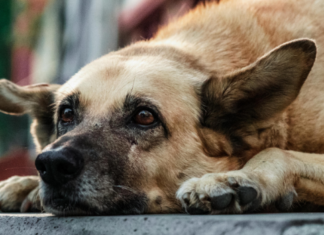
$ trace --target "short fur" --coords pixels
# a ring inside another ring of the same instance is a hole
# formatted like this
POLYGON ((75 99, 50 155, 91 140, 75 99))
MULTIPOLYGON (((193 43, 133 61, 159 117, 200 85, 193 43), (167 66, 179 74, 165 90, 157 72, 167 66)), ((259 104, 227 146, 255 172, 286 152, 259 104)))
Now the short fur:
POLYGON ((54 186, 42 180, 38 188, 38 178, 9 179, 0 184, 0 204, 3 211, 39 209, 39 199, 45 211, 57 214, 113 214, 174 213, 184 211, 193 214, 239 213, 260 210, 273 205, 280 210, 293 210, 296 203, 307 202, 317 205, 324 205, 324 144, 323 124, 324 118, 324 1, 306 0, 225 0, 199 6, 182 18, 161 29, 152 40, 139 42, 100 58, 83 68, 65 84, 60 87, 55 85, 27 87, 20 87, 4 80, 0 82, 0 110, 12 114, 30 113, 34 120, 32 131, 41 156, 71 151, 84 160, 84 167, 77 178, 54 186), (144 108, 154 111, 159 121, 150 128, 143 128, 130 121, 137 109, 144 108), (66 126, 60 122, 60 109, 67 106, 74 110, 74 122, 66 126))

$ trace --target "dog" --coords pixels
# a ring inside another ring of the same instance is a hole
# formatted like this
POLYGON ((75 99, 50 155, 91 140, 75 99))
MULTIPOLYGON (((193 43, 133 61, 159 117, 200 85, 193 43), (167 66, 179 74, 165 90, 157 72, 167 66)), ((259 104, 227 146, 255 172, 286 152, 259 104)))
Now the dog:
POLYGON ((39 154, 35 162, 40 177, 14 177, 0 183, 0 202, 2 211, 17 211, 42 210, 57 215, 97 215, 187 212, 193 214, 241 213, 259 211, 273 206, 281 211, 293 210, 295 205, 304 202, 319 206, 324 205, 324 136, 323 132, 324 114, 324 1, 314 0, 225 0, 200 5, 180 19, 160 29, 152 40, 141 41, 97 59, 83 68, 62 86, 44 84, 22 87, 5 80, 0 81, 0 111, 14 115, 29 114, 34 119, 31 130, 39 154))

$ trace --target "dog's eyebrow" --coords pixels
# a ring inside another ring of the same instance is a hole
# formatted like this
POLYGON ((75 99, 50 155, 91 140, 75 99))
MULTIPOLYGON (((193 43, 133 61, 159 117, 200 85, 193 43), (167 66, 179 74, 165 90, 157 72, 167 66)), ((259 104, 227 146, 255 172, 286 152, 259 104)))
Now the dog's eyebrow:
POLYGON ((138 97, 134 95, 128 94, 127 93, 124 103, 123 108, 125 112, 130 112, 134 111, 137 107, 142 106, 146 106, 156 112, 160 121, 165 132, 165 137, 168 138, 170 134, 170 132, 166 124, 165 118, 163 116, 157 106, 152 103, 151 101, 144 97, 138 97))
POLYGON ((73 108, 78 108, 80 101, 79 103, 80 92, 73 92, 73 93, 69 95, 62 99, 62 101, 61 101, 59 106, 69 105, 75 107, 73 108))
POLYGON ((143 102, 143 99, 130 94, 127 94, 124 102, 123 108, 126 110, 133 109, 133 108, 138 106, 139 104, 143 102))

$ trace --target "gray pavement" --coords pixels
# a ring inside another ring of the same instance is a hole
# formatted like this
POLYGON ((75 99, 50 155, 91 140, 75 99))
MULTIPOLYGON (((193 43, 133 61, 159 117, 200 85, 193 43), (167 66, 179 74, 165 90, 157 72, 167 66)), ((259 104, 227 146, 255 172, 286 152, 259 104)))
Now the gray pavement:
POLYGON ((174 215, 152 215, 130 216, 97 216, 75 217, 56 217, 50 214, 15 214, 0 214, 0 235, 22 234, 27 235, 57 234, 72 235, 94 234, 121 235, 126 234, 147 235, 162 234, 171 235, 175 234, 206 235, 230 234, 249 235, 274 235, 278 234, 283 235, 324 235, 324 213, 281 214, 264 214, 242 215, 226 215, 204 216, 174 215))

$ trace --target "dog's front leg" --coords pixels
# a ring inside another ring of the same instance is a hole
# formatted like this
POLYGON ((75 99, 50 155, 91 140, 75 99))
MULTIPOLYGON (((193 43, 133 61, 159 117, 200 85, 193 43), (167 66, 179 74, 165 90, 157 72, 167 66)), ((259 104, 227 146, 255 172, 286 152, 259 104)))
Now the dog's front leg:
POLYGON ((275 203, 278 209, 283 210, 288 210, 294 202, 301 200, 323 205, 324 187, 324 155, 316 154, 309 154, 291 151, 287 151, 274 148, 270 148, 261 152, 254 157, 240 170, 223 173, 217 173, 207 174, 200 178, 194 178, 187 181, 181 186, 177 193, 177 197, 181 202, 186 211, 191 214, 204 213, 216 214, 223 213, 241 213, 258 209, 270 204, 275 203))
POLYGON ((22 211, 20 212, 35 211, 41 211, 41 206, 39 196, 39 176, 26 176, 22 177, 14 176, 4 181, 0 182, 0 211, 5 212, 15 212, 22 211))

